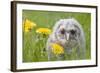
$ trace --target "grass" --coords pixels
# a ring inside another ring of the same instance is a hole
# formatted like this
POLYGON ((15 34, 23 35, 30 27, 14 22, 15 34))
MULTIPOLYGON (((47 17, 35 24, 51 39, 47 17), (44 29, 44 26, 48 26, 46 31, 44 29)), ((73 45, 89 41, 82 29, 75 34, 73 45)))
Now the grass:
MULTIPOLYGON (((89 13, 83 13, 67 12, 61 12, 41 11, 27 10, 23 10, 22 16, 24 17, 22 18, 24 22, 25 17, 26 18, 37 24, 38 29, 40 27, 45 27, 51 29, 52 29, 53 25, 54 27, 55 22, 59 20, 60 19, 64 19, 72 17, 76 19, 82 26, 85 33, 86 41, 86 59, 90 59, 91 57, 91 46, 90 48, 91 42, 90 44, 91 40, 91 27, 90 29, 91 25, 91 14, 89 13)), ((47 58, 47 54, 45 50, 46 43, 48 36, 46 36, 46 38, 39 37, 41 36, 36 33, 35 34, 35 29, 37 28, 34 28, 30 31, 32 32, 25 33, 23 30, 23 62, 37 62, 48 61, 47 58), (42 39, 44 40, 39 40, 42 39)), ((74 51, 70 57, 68 56, 66 56, 66 60, 75 60, 75 57, 76 55, 74 51)))

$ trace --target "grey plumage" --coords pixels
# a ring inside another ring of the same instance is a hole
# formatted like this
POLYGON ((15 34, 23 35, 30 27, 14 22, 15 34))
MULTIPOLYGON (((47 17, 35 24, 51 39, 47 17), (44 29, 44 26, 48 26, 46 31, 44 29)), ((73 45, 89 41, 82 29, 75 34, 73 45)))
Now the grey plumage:
POLYGON ((78 56, 78 58, 85 59, 86 55, 85 57, 86 50, 85 45, 86 44, 85 41, 85 37, 84 32, 81 25, 80 24, 76 19, 72 18, 68 19, 61 19, 58 21, 56 23, 53 28, 53 32, 52 33, 49 37, 47 41, 47 49, 46 47, 48 55, 48 60, 51 60, 53 58, 57 58, 57 60, 61 60, 64 59, 64 55, 65 53, 66 54, 70 55, 71 54, 73 49, 76 48, 76 53, 78 56), (56 43, 60 45, 64 48, 64 54, 63 54, 57 55, 56 55, 53 53, 51 48, 52 48, 50 44, 52 43, 56 43))

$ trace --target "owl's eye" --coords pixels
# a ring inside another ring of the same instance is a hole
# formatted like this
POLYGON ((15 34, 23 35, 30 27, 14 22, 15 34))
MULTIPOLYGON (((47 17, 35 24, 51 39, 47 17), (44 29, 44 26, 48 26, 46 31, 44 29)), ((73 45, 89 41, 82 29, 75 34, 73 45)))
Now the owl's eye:
POLYGON ((76 32, 75 30, 70 30, 70 32, 73 36, 76 32))
POLYGON ((61 32, 61 34, 65 34, 65 30, 63 29, 59 32, 61 32))

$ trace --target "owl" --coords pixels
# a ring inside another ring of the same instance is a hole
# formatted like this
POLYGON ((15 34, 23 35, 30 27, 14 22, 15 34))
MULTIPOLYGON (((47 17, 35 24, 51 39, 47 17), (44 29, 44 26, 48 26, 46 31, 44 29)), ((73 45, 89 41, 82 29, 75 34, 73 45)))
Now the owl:
POLYGON ((73 52, 74 48, 75 50, 75 54, 77 55, 77 59, 85 59, 86 57, 86 50, 85 45, 86 45, 84 32, 82 27, 81 25, 76 19, 72 18, 67 18, 69 19, 61 19, 56 22, 53 28, 53 30, 48 39, 47 42, 46 48, 48 56, 48 60, 52 60, 52 59, 56 58, 56 60, 65 60, 65 56, 66 54, 68 58, 68 55, 70 58, 70 56, 73 52), (58 44, 63 47, 63 50, 64 52, 60 54, 56 54, 53 52, 51 44, 52 44, 54 43, 58 44))

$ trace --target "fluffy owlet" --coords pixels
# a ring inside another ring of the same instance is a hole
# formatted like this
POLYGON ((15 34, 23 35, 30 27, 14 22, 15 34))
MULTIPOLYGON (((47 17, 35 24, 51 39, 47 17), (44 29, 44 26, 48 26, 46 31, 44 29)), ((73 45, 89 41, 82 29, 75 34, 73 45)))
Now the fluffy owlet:
POLYGON ((64 59, 64 54, 71 55, 72 54, 72 50, 75 49, 76 49, 76 52, 75 53, 77 54, 78 58, 84 59, 85 57, 86 52, 85 48, 86 50, 85 45, 85 39, 84 32, 81 25, 77 20, 73 18, 68 18, 70 19, 61 19, 55 23, 54 28, 53 26, 53 31, 49 37, 47 41, 47 49, 46 47, 48 55, 48 60, 51 60, 53 58, 57 58, 57 60, 61 60, 64 59), (57 55, 53 53, 51 44, 53 44, 54 43, 58 44, 63 47, 64 53, 59 54, 57 55))

